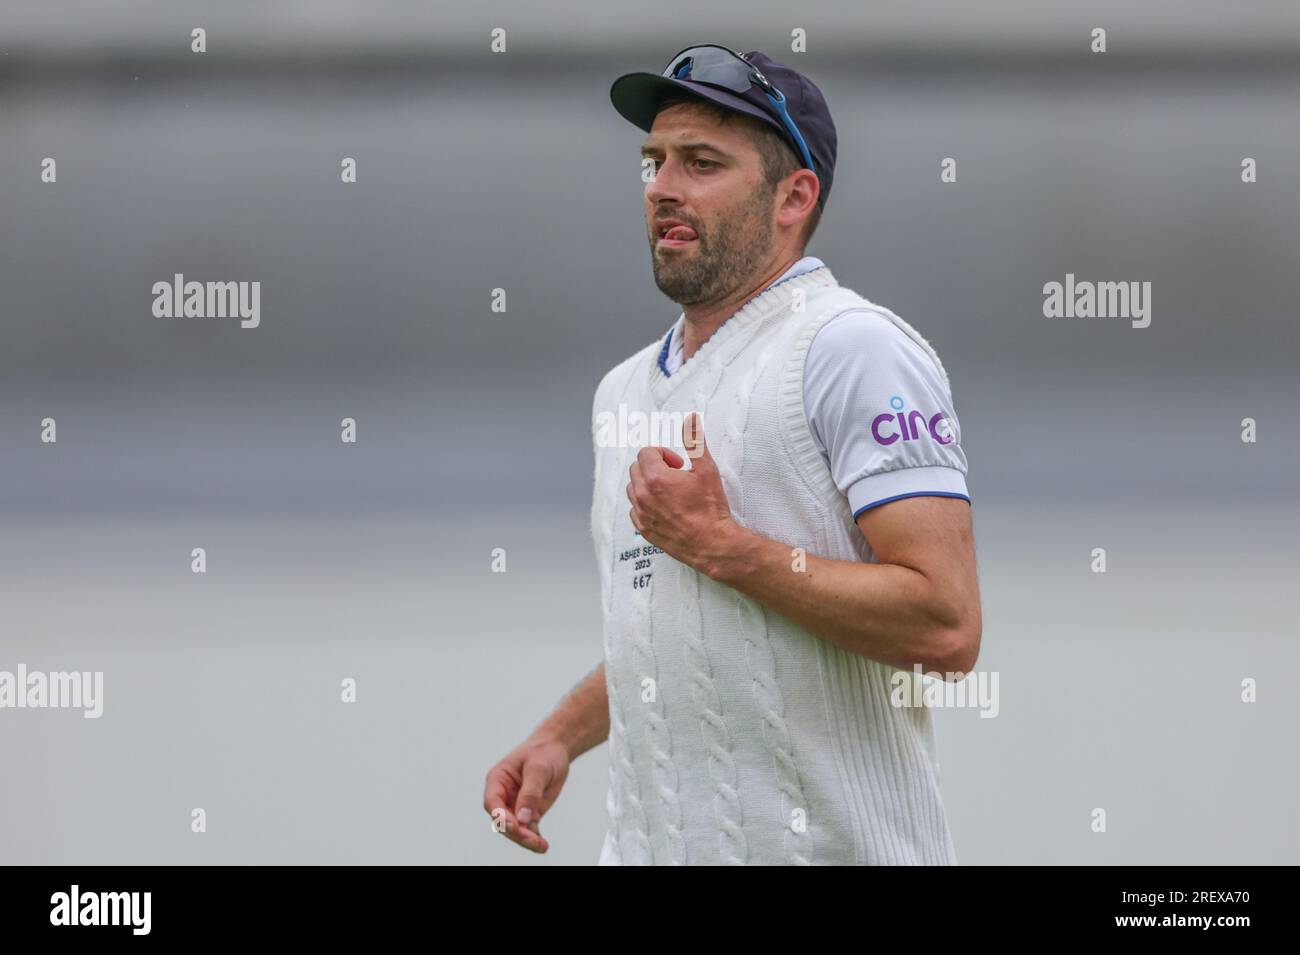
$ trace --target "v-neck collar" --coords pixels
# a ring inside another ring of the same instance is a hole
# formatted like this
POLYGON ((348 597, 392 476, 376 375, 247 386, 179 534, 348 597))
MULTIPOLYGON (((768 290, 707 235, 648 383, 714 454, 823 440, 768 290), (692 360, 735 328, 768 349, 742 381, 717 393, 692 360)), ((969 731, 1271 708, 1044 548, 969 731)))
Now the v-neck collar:
MULTIPOLYGON (((683 312, 665 335, 658 359, 660 366, 666 375, 674 374, 675 369, 669 367, 669 363, 675 363, 678 368, 686 359, 677 357, 684 353, 685 316, 683 312)), ((792 264, 775 280, 764 287, 762 291, 790 278, 806 273, 826 264, 816 256, 805 255, 792 264)))
POLYGON ((664 374, 659 358, 663 351, 657 352, 650 363, 649 380, 651 392, 657 405, 661 406, 671 393, 697 374, 699 368, 728 361, 736 349, 727 347, 741 338, 741 334, 788 306, 797 289, 810 290, 822 286, 838 284, 828 267, 824 265, 780 280, 751 298, 731 316, 687 359, 670 375, 664 374))

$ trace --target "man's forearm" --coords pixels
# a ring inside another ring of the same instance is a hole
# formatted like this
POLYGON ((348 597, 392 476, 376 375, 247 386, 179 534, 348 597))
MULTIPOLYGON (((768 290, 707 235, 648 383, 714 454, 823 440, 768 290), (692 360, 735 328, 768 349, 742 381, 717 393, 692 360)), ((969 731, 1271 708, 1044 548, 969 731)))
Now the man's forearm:
POLYGON ((604 662, 577 684, 532 735, 556 740, 565 746, 571 760, 607 739, 609 732, 609 713, 604 662))
POLYGON ((860 655, 909 670, 918 662, 926 671, 953 672, 963 669, 968 644, 961 632, 961 621, 953 602, 921 572, 901 565, 833 560, 809 554, 799 555, 789 546, 735 524, 735 531, 719 542, 699 570, 789 618, 816 635, 860 655))

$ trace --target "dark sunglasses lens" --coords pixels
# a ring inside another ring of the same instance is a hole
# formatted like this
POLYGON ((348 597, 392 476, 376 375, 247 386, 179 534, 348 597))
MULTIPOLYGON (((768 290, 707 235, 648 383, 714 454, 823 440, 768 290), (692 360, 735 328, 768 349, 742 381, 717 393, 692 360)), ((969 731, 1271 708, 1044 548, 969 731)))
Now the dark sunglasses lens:
POLYGON ((750 87, 750 66, 727 50, 716 47, 697 47, 682 51, 662 74, 667 77, 679 77, 686 65, 690 65, 687 76, 690 80, 724 87, 737 92, 743 92, 750 87))

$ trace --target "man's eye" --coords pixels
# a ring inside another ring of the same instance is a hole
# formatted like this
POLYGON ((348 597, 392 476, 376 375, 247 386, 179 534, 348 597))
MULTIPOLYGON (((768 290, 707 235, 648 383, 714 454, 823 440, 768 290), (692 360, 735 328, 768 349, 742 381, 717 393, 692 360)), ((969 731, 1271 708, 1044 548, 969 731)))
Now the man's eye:
MULTIPOLYGON (((697 164, 702 164, 701 168, 711 168, 720 165, 718 162, 705 159, 697 159, 693 161, 697 164)), ((663 161, 658 159, 652 159, 653 168, 657 171, 659 169, 663 161)))

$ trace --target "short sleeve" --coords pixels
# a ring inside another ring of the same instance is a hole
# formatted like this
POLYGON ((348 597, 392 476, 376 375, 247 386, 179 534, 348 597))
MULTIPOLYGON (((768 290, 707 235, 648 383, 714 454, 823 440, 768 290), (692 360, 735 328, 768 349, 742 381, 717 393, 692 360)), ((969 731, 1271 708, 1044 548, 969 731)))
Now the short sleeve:
POLYGON ((848 499, 855 520, 864 510, 906 497, 929 495, 955 497, 970 501, 966 483, 967 461, 961 442, 961 430, 949 389, 941 371, 924 348, 883 314, 860 309, 844 312, 826 323, 815 335, 806 358, 803 383, 805 408, 811 432, 829 466, 836 485, 848 499))

